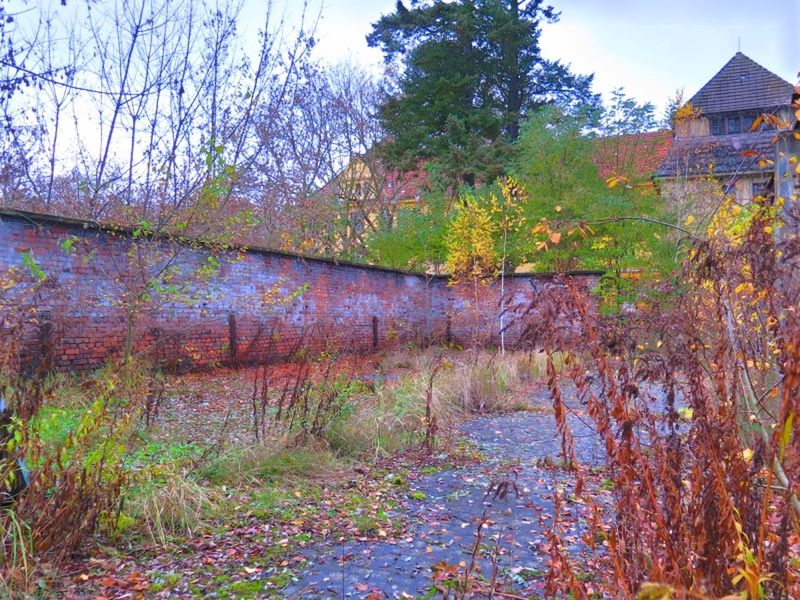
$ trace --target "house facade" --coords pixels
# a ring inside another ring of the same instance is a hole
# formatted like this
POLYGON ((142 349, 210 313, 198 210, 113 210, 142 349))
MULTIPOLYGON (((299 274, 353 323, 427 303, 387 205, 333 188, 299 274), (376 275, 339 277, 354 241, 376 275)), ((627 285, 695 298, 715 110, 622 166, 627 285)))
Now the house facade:
POLYGON ((347 212, 347 223, 344 233, 343 247, 362 244, 364 235, 386 225, 391 227, 399 210, 417 205, 427 184, 427 172, 423 169, 405 172, 400 172, 390 167, 373 153, 352 158, 336 177, 322 188, 318 194, 347 212))
POLYGON ((777 141, 783 133, 791 128, 795 120, 791 106, 794 86, 738 51, 676 114, 673 145, 656 171, 664 197, 677 211, 702 213, 703 209, 712 212, 724 196, 732 196, 736 202, 746 203, 766 191, 774 176, 777 141))

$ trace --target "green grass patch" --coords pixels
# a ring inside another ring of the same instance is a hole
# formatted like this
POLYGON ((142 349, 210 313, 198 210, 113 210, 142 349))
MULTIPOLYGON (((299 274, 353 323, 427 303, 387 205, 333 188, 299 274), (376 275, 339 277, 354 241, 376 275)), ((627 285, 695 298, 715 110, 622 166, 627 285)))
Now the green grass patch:
POLYGON ((263 446, 256 446, 245 449, 232 449, 200 468, 200 475, 210 483, 216 485, 236 484, 245 481, 269 481, 314 478, 336 468, 339 464, 330 452, 301 447, 289 449, 276 449, 263 446))
POLYGON ((229 585, 227 589, 220 592, 222 598, 227 590, 231 598, 234 598, 244 600, 261 597, 264 591, 265 583, 263 579, 257 579, 250 581, 238 581, 229 585))
POLYGON ((88 409, 82 406, 62 406, 48 405, 41 408, 32 423, 32 427, 37 433, 40 440, 47 446, 54 447, 63 444, 69 434, 76 431, 88 409))
POLYGON ((126 459, 126 464, 133 467, 139 467, 152 465, 181 464, 201 456, 205 449, 192 442, 185 442, 173 439, 152 439, 143 441, 141 446, 137 447, 126 459))

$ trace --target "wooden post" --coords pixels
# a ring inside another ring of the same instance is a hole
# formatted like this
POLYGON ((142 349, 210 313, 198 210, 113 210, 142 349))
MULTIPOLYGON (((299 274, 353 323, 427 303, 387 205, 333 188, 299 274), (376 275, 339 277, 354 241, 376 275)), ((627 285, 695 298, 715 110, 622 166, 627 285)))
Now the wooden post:
POLYGON ((451 318, 449 314, 448 314, 446 318, 446 333, 445 331, 446 342, 448 345, 451 344, 452 340, 451 329, 451 318))
POLYGON ((228 316, 229 332, 229 356, 231 360, 235 360, 238 353, 238 345, 236 321, 235 314, 234 312, 230 312, 228 316))
POLYGON ((44 318, 40 325, 39 334, 40 356, 40 361, 39 369, 42 374, 50 371, 55 367, 56 347, 56 341, 54 333, 53 326, 48 313, 44 318))
POLYGON ((373 315, 372 320, 372 328, 373 348, 378 348, 378 317, 373 315))

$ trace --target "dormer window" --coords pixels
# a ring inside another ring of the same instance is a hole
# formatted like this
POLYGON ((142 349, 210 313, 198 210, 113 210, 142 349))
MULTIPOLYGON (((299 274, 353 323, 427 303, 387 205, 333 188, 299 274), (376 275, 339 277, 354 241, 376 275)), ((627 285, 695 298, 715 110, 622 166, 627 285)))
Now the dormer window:
MULTIPOLYGON (((731 134, 745 133, 749 132, 758 114, 751 112, 742 113, 736 112, 731 112, 712 115, 709 116, 710 126, 710 133, 715 136, 731 134)), ((767 122, 759 126, 758 130, 770 128, 767 122)))

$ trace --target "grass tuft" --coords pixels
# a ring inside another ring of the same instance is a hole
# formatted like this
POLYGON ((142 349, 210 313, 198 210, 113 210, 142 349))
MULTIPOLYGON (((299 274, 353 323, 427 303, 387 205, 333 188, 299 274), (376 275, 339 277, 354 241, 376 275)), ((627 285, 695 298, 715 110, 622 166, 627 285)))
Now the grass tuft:
POLYGON ((200 475, 212 485, 234 485, 246 483, 260 483, 279 480, 303 479, 321 476, 335 469, 337 465, 336 459, 328 450, 309 447, 283 448, 279 446, 257 445, 244 448, 232 448, 201 468, 200 475))
POLYGON ((128 496, 129 500, 126 506, 128 516, 144 528, 154 544, 166 546, 171 536, 179 533, 191 536, 193 532, 202 522, 204 515, 208 514, 216 505, 216 494, 181 472, 171 472, 133 488, 128 496))

